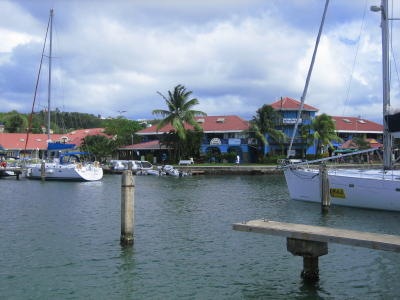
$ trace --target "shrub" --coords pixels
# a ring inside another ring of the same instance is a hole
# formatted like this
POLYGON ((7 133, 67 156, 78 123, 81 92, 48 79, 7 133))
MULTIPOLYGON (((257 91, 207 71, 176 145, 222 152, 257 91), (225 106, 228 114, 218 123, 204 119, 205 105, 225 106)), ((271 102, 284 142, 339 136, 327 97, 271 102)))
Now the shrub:
POLYGON ((284 155, 269 155, 261 157, 260 158, 260 163, 277 163, 278 159, 284 159, 287 157, 284 155))
POLYGON ((145 160, 151 163, 153 163, 153 159, 154 155, 151 153, 147 153, 145 156, 145 160))

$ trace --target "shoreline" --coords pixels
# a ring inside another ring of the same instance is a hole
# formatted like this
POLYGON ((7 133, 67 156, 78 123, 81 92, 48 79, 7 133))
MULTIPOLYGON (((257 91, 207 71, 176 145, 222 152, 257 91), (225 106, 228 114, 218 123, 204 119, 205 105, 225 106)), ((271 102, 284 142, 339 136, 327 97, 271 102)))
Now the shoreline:
MULTIPOLYGON (((178 165, 174 165, 174 169, 175 168, 181 171, 190 172, 194 175, 266 175, 283 174, 283 169, 277 169, 277 165, 259 166, 261 165, 253 166, 249 165, 243 166, 231 165, 233 166, 197 166, 199 165, 192 166, 188 165, 182 166, 178 165)), ((369 169, 378 169, 383 166, 380 164, 342 164, 338 165, 337 164, 333 165, 327 165, 336 168, 346 168, 369 169)), ((122 174, 123 170, 113 170, 107 167, 103 167, 104 174, 122 174)))

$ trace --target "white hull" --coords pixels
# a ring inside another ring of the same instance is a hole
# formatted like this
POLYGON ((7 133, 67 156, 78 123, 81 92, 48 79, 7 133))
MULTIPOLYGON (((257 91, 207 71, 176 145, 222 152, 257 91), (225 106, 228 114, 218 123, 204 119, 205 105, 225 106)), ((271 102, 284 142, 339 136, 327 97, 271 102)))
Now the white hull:
MULTIPOLYGON (((46 180, 60 180, 83 181, 96 181, 102 179, 103 175, 103 169, 95 166, 91 164, 86 165, 76 164, 70 164, 64 165, 56 163, 45 163, 45 170, 46 180)), ((41 164, 35 164, 28 168, 26 176, 31 179, 41 179, 41 164)))
MULTIPOLYGON (((342 169, 328 172, 331 201, 332 205, 337 205, 384 210, 396 211, 400 211, 400 171, 389 171, 385 174, 380 170, 359 170, 342 169)), ((284 172, 291 199, 315 202, 321 203, 318 170, 306 169, 287 168, 284 172)))

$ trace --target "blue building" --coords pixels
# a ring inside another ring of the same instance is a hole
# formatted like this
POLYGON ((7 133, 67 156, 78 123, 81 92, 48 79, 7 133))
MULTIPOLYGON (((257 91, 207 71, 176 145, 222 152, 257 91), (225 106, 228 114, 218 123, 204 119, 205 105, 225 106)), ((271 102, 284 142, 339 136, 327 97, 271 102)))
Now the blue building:
MULTIPOLYGON (((240 157, 241 162, 250 162, 254 161, 255 153, 255 148, 251 145, 255 142, 248 131, 249 127, 249 122, 238 116, 229 115, 227 116, 216 116, 196 117, 195 119, 202 128, 204 133, 200 150, 202 154, 211 153, 217 155, 223 153, 233 152, 237 153, 240 157)), ((157 131, 157 124, 136 133, 138 135, 143 136, 143 142, 145 143, 151 141, 160 140, 160 136, 173 130, 172 126, 169 124, 157 131)), ((138 143, 135 147, 139 149, 142 146, 138 143)), ((192 130, 191 126, 186 124, 185 127, 192 130)), ((164 152, 168 152, 167 148, 164 152)))
MULTIPOLYGON (((300 102, 289 97, 285 97, 271 104, 270 104, 278 114, 278 118, 276 121, 276 129, 280 130, 290 138, 286 141, 277 142, 267 137, 269 144, 265 146, 265 153, 268 153, 272 155, 286 155, 289 147, 290 141, 299 112, 300 102)), ((299 120, 298 130, 294 139, 292 148, 295 152, 295 156, 304 156, 307 154, 315 154, 315 146, 308 147, 305 141, 301 138, 300 134, 302 126, 311 124, 312 120, 314 119, 318 109, 309 105, 304 104, 303 110, 299 120)))

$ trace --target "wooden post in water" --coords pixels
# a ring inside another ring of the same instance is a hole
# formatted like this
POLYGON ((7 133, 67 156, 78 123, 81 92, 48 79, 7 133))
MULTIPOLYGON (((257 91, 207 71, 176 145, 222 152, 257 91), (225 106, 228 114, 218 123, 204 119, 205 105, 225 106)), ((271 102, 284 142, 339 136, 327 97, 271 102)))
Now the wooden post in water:
POLYGON ((321 204, 321 209, 323 213, 327 213, 329 210, 329 206, 330 208, 331 201, 329 193, 329 185, 328 172, 326 164, 322 163, 319 167, 319 184, 320 188, 321 204))
POLYGON ((129 246, 133 245, 134 240, 133 236, 134 230, 134 185, 134 178, 131 171, 132 167, 132 163, 128 163, 131 165, 128 166, 129 170, 125 170, 122 175, 121 188, 121 233, 120 242, 122 246, 129 246))
POLYGON ((41 164, 41 180, 44 181, 46 180, 45 163, 45 161, 42 161, 41 164))

